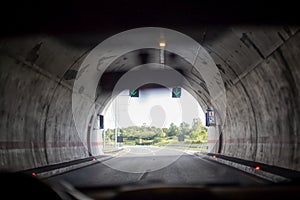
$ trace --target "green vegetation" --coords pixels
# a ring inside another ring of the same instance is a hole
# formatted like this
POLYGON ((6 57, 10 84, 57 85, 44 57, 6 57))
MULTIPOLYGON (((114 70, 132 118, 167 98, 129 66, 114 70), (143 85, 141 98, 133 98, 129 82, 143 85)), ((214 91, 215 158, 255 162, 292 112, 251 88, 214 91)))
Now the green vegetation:
MULTIPOLYGON (((145 123, 142 127, 137 126, 133 126, 125 128, 118 129, 118 135, 123 136, 123 144, 130 145, 157 145, 159 146, 169 144, 207 144, 207 127, 203 126, 199 118, 196 119, 193 119, 192 128, 188 123, 184 122, 181 123, 180 126, 177 126, 173 123, 171 123, 169 128, 159 128, 146 126, 145 123), (179 141, 179 138, 184 138, 184 141, 179 141)), ((115 136, 115 129, 107 129, 106 132, 106 143, 113 143, 115 136)))

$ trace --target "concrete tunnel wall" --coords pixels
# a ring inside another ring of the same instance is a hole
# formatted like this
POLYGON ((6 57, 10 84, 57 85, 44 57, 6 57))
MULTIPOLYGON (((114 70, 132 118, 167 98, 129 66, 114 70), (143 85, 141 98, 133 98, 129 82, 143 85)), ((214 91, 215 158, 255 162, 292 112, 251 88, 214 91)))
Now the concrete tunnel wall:
POLYGON ((79 138, 73 121, 71 105, 72 85, 66 81, 61 81, 66 66, 70 67, 74 64, 77 58, 81 56, 82 52, 71 49, 68 53, 68 48, 60 44, 48 37, 34 37, 23 40, 12 40, 2 41, 1 45, 0 70, 1 111, 0 142, 1 146, 0 151, 0 168, 12 170, 19 170, 43 166, 51 164, 69 161, 89 156, 87 149, 79 138), (34 47, 42 42, 40 49, 34 47))
POLYGON ((300 170, 299 125, 299 111, 300 107, 299 96, 299 76, 300 34, 295 32, 284 38, 280 38, 280 32, 272 31, 250 32, 248 39, 255 44, 246 43, 250 47, 246 48, 241 48, 245 43, 241 38, 233 39, 239 35, 240 30, 234 29, 225 34, 227 39, 220 43, 219 46, 212 46, 209 42, 203 45, 209 50, 217 65, 221 70, 226 87, 227 105, 227 111, 224 128, 219 132, 219 127, 211 127, 209 131, 209 142, 211 145, 211 150, 216 153, 219 151, 219 133, 222 132, 223 139, 221 149, 222 154, 249 160, 296 170, 300 170), (231 44, 227 43, 231 40, 231 44), (227 46, 226 52, 224 51, 227 46))
POLYGON ((300 86, 299 79, 300 81, 300 35, 299 31, 295 36, 291 37, 286 43, 280 46, 269 55, 268 55, 257 65, 235 84, 227 90, 227 99, 228 105, 226 123, 224 133, 223 153, 227 155, 269 164, 291 169, 300 170, 300 137, 299 132, 300 128, 299 119, 300 100, 299 96, 300 86))
MULTIPOLYGON (((300 36, 299 31, 291 29, 287 31, 281 30, 261 31, 244 34, 244 30, 233 28, 225 31, 216 42, 208 38, 202 44, 211 55, 220 71, 226 87, 227 103, 227 114, 225 125, 222 130, 223 140, 221 152, 226 155, 283 167, 300 170, 299 124, 299 112, 300 106, 299 91, 300 61, 299 57, 300 36)), ((87 157, 90 153, 77 134, 72 116, 71 105, 72 85, 74 80, 66 77, 66 72, 71 69, 77 70, 83 59, 92 47, 88 48, 77 48, 50 36, 37 36, 14 39, 3 39, 0 44, 0 90, 1 94, 0 105, 1 110, 0 125, 0 168, 19 170, 47 165, 87 157)), ((211 134, 208 141, 216 146, 213 151, 217 151, 219 139, 219 134, 211 134)), ((91 139, 90 143, 101 145, 99 141, 91 139)))

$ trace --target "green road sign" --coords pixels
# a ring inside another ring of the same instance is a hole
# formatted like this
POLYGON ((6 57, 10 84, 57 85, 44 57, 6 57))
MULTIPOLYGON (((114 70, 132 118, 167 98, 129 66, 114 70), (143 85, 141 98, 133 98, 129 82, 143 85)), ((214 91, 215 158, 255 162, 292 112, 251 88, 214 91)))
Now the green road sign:
POLYGON ((172 98, 180 98, 181 96, 181 88, 177 87, 176 88, 172 88, 172 98))
POLYGON ((130 90, 129 92, 131 97, 139 97, 139 90, 130 90))

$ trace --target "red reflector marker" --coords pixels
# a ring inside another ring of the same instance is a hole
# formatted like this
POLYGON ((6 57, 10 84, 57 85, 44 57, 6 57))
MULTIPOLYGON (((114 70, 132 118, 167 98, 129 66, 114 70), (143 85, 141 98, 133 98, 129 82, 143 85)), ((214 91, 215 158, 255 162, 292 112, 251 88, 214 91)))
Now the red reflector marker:
POLYGON ((261 167, 257 166, 256 165, 255 170, 260 170, 260 168, 261 167))
POLYGON ((36 172, 35 174, 33 171, 32 176, 36 176, 36 172))
POLYGON ((95 158, 91 159, 94 161, 97 159, 95 158))
POLYGON ((213 154, 213 158, 216 158, 215 154, 214 156, 213 154))

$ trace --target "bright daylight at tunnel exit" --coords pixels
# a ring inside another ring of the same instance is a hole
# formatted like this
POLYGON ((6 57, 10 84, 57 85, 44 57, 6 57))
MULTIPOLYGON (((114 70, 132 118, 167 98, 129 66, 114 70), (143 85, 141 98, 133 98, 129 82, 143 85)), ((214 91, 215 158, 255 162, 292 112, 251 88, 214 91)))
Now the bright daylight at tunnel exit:
MULTIPOLYGON (((104 154, 112 155, 121 154, 124 158, 125 156, 138 157, 146 157, 169 156, 174 156, 175 151, 178 155, 167 162, 164 157, 164 163, 158 160, 157 162, 147 163, 147 171, 154 171, 169 165, 185 152, 192 154, 201 151, 206 152, 208 148, 207 139, 207 128, 205 125, 205 116, 197 101, 186 91, 180 87, 180 93, 173 94, 172 89, 166 88, 146 88, 142 89, 134 90, 139 93, 133 95, 131 91, 127 90, 122 92, 116 97, 103 114, 98 116, 97 126, 103 128, 103 150, 104 154), (188 117, 183 122, 181 118, 182 114, 182 109, 189 113, 188 117), (125 114, 121 112, 128 112, 131 121, 122 118, 125 114), (171 150, 166 150, 165 147, 173 149, 171 150), (182 102, 177 100, 182 97, 182 102)), ((118 162, 113 162, 113 164, 108 166, 118 170, 134 172, 136 173, 145 171, 145 167, 140 160, 132 166, 122 168, 118 162)), ((177 88, 173 90, 175 93, 177 88)))
MULTIPOLYGON (((279 24, 253 25, 246 23, 215 25, 199 24, 191 19, 200 13, 189 7, 189 16, 166 14, 160 16, 158 12, 150 18, 161 22, 156 25, 146 22, 136 26, 128 13, 123 13, 118 23, 105 17, 112 10, 104 9, 102 21, 109 20, 108 24, 94 31, 89 30, 98 26, 93 20, 99 13, 81 5, 79 10, 86 14, 79 21, 75 16, 80 12, 74 12, 65 20, 77 19, 75 27, 53 31, 48 27, 36 32, 2 33, 0 39, 0 198, 15 199, 25 198, 32 199, 120 199, 219 199, 288 198, 298 199, 300 183, 300 122, 300 66, 300 30, 297 24, 279 24), (80 23, 88 30, 81 30, 80 23), (178 21, 170 23, 175 16, 178 21)), ((181 10, 179 4, 170 5, 173 10, 181 10)))

